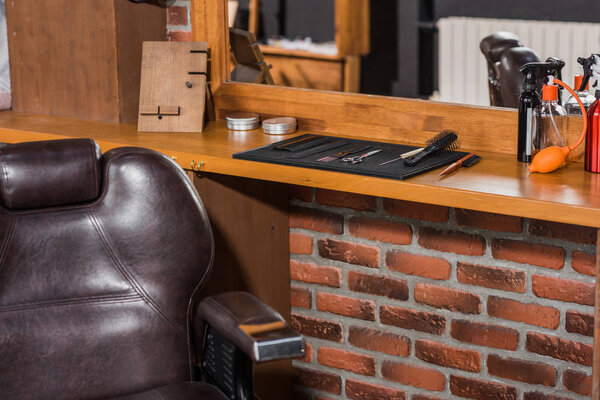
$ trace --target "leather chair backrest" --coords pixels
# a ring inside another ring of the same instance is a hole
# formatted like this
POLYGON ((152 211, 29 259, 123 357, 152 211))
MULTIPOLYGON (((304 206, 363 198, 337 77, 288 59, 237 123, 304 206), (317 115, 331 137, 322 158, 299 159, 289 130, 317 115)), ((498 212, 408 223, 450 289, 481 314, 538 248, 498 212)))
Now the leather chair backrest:
POLYGON ((509 32, 497 32, 484 38, 480 43, 480 49, 486 59, 488 68, 488 83, 491 106, 516 108, 518 105, 518 99, 521 93, 524 76, 520 71, 521 66, 527 63, 540 61, 539 56, 532 50, 522 45, 518 36, 509 32))
POLYGON ((213 259, 213 239, 207 215, 197 193, 184 172, 169 158, 150 150, 135 148, 117 148, 101 156, 95 142, 85 139, 25 143, 0 147, 0 398, 5 399, 101 399, 142 391, 165 384, 190 379, 188 328, 193 296, 207 277, 213 259))

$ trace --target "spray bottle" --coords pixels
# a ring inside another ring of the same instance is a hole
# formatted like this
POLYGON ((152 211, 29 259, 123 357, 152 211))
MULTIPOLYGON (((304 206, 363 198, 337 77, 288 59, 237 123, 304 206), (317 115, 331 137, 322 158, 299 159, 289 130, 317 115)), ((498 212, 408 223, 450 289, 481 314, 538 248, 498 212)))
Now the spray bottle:
MULTIPOLYGON (((588 127, 587 132, 585 154, 585 170, 594 173, 600 173, 600 90, 595 90, 595 96, 596 100, 589 108, 587 113, 588 127)), ((600 54, 593 54, 588 58, 579 58, 578 61, 583 67, 584 71, 584 76, 582 84, 579 90, 585 89, 591 77, 595 77, 596 81, 592 87, 596 87, 600 76, 600 54)))
MULTIPOLYGON (((535 62, 524 65, 520 70, 526 76, 523 85, 523 91, 519 99, 518 110, 518 142, 517 157, 518 161, 530 163, 532 161, 533 143, 535 131, 535 118, 534 114, 535 110, 542 102, 540 97, 539 90, 541 81, 552 75, 561 76, 561 71, 565 64, 562 60, 554 58, 550 58, 545 62, 535 62)), ((559 91, 558 96, 561 96, 559 91)))

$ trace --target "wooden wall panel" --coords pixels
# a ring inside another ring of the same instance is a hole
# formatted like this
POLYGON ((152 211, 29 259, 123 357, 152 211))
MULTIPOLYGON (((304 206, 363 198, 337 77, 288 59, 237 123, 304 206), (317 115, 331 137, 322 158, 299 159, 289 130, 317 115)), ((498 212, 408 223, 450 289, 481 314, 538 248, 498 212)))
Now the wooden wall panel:
POLYGON ((114 1, 55 0, 51 2, 35 0, 6 1, 7 24, 13 103, 13 110, 27 112, 78 117, 118 122, 117 84, 117 51, 115 43, 114 1), (93 92, 94 96, 88 96, 89 92, 93 92))
POLYGON ((166 41, 166 10, 160 7, 134 3, 130 1, 114 0, 116 9, 116 24, 117 38, 123 38, 117 41, 118 70, 119 103, 121 118, 121 122, 135 121, 137 119, 140 88, 140 80, 142 45, 144 41, 166 41))
MULTIPOLYGON (((194 184, 203 201, 210 219, 215 239, 215 260, 212 272, 203 295, 209 295, 229 291, 248 291, 272 307, 288 321, 290 313, 289 226, 287 185, 214 174, 193 175, 194 184)), ((255 390, 262 400, 291 399, 291 360, 258 365, 255 370, 255 390)))
POLYGON ((131 121, 137 119, 142 40, 166 40, 166 9, 148 4, 137 4, 121 0, 55 0, 51 1, 19 0, 6 3, 8 38, 13 99, 13 110, 18 111, 65 116, 113 122, 131 121))

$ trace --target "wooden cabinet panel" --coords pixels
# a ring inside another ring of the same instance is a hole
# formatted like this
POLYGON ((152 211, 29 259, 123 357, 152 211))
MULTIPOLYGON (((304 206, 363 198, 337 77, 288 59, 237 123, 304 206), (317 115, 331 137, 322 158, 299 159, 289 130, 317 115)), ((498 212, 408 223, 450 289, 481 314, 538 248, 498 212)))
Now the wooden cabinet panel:
POLYGON ((268 64, 272 65, 271 73, 276 85, 323 90, 338 91, 343 91, 343 61, 335 61, 272 55, 265 54, 265 58, 268 64))
POLYGON ((140 4, 119 0, 56 0, 50 1, 21 0, 6 2, 7 24, 13 104, 13 110, 17 111, 75 117, 113 122, 131 121, 137 119, 142 40, 166 40, 166 13, 164 8, 146 4, 140 4))

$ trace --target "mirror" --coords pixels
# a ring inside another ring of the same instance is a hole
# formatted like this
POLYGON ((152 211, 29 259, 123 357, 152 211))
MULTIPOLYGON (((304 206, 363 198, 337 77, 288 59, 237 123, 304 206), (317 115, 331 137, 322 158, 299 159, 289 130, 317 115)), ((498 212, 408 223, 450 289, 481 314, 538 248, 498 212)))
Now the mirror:
POLYGON ((232 80, 316 89, 435 100, 446 102, 490 106, 487 62, 480 49, 480 40, 493 33, 505 30, 517 35, 521 44, 531 49, 543 60, 551 56, 561 58, 567 62, 562 74, 565 82, 572 85, 576 74, 582 73, 576 58, 600 51, 600 3, 593 0, 529 0, 526 5, 520 0, 491 1, 454 0, 231 0, 229 10, 236 9, 235 17, 230 15, 230 24, 236 28, 253 34, 241 40, 232 36, 242 33, 236 29, 230 38, 232 47, 251 49, 251 54, 231 56, 230 68, 232 80), (239 60, 249 68, 239 67, 239 60), (257 58, 247 60, 248 55, 257 58))

